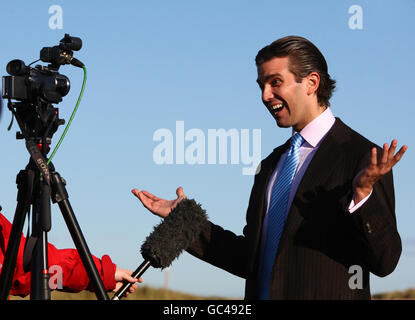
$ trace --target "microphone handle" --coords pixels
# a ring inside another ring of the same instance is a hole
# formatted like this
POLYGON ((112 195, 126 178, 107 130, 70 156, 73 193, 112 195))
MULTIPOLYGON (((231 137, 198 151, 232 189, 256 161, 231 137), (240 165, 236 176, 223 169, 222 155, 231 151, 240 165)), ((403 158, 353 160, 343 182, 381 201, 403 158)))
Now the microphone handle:
MULTIPOLYGON (((145 271, 151 266, 150 261, 146 260, 130 275, 134 278, 140 278, 145 271)), ((128 289, 133 285, 133 283, 125 281, 123 285, 115 294, 112 298, 111 300, 120 300, 128 289)))

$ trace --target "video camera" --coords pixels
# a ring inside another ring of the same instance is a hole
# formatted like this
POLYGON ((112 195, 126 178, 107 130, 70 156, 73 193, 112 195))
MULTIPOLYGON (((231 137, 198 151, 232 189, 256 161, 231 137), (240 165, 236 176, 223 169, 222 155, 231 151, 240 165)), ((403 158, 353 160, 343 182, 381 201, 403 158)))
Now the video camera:
POLYGON ((3 89, 2 96, 5 98, 23 101, 31 101, 38 97, 46 102, 53 103, 59 103, 65 95, 69 92, 70 86, 70 81, 66 76, 62 75, 57 72, 60 66, 66 64, 71 64, 83 68, 83 63, 74 58, 72 50, 77 51, 81 49, 82 45, 82 40, 76 37, 72 37, 66 33, 65 36, 60 42, 59 46, 49 47, 44 47, 40 52, 40 61, 51 63, 48 67, 37 65, 34 69, 28 66, 21 60, 13 60, 8 63, 6 69, 10 76, 3 77, 3 89))
POLYGON ((22 133, 17 133, 17 139, 32 138, 39 141, 46 134, 50 140, 53 133, 56 132, 58 126, 66 122, 62 119, 58 119, 58 109, 50 105, 60 103, 63 97, 67 95, 70 89, 70 82, 68 78, 58 72, 60 66, 66 64, 71 64, 78 67, 83 68, 85 64, 73 57, 73 51, 77 51, 81 49, 82 45, 82 40, 76 37, 72 37, 67 33, 57 46, 42 48, 40 52, 40 59, 32 63, 28 66, 21 60, 13 60, 8 63, 6 70, 10 76, 3 76, 2 81, 2 97, 9 100, 8 107, 16 117, 22 130, 22 133), (36 65, 33 69, 30 65, 40 60, 50 64, 47 66, 36 65), (21 101, 13 104, 11 100, 21 101))

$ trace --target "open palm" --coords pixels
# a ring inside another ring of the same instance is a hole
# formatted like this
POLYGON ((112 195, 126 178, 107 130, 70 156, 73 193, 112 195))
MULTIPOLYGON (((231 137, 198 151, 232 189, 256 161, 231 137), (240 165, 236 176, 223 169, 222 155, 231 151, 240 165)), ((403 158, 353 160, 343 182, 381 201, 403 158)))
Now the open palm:
POLYGON ((408 147, 405 145, 401 147, 399 151, 395 155, 395 151, 397 147, 397 141, 398 140, 394 139, 389 147, 387 143, 384 144, 382 154, 378 162, 377 155, 377 149, 373 148, 371 152, 371 160, 368 166, 359 172, 356 176, 353 181, 353 186, 355 194, 357 197, 357 203, 368 195, 369 195, 372 190, 374 184, 383 176, 391 170, 393 166, 397 164, 403 155, 406 151, 408 147))
POLYGON ((182 187, 178 187, 176 191, 177 198, 173 200, 168 200, 160 198, 147 191, 140 191, 137 189, 133 189, 132 192, 142 203, 146 208, 154 214, 163 218, 165 218, 177 204, 185 198, 186 198, 182 187))

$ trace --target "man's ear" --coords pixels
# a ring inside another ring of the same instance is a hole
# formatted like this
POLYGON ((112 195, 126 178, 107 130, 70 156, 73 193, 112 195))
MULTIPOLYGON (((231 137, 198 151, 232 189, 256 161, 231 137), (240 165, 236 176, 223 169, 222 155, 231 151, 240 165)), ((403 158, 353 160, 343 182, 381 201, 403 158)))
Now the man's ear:
POLYGON ((310 95, 311 95, 317 92, 320 82, 320 75, 316 72, 311 72, 307 77, 306 79, 307 83, 307 94, 310 95))

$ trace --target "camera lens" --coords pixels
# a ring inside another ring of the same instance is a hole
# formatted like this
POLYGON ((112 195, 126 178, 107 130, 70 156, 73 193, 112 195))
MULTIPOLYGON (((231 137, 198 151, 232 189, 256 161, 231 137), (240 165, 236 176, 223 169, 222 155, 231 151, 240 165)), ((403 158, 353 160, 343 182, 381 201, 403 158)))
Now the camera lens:
POLYGON ((65 76, 60 74, 57 74, 55 77, 55 84, 56 90, 62 97, 66 95, 69 92, 70 88, 70 83, 69 79, 65 76))

